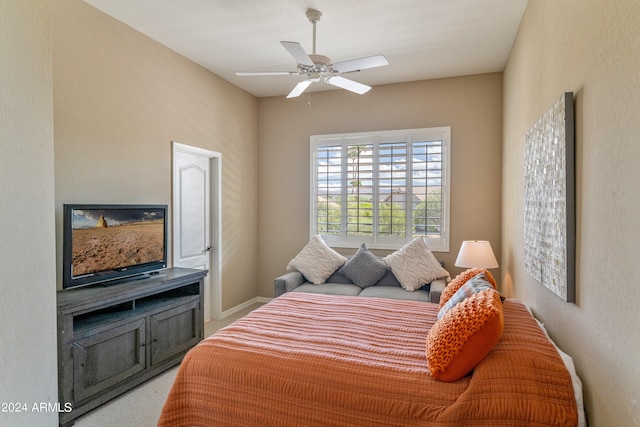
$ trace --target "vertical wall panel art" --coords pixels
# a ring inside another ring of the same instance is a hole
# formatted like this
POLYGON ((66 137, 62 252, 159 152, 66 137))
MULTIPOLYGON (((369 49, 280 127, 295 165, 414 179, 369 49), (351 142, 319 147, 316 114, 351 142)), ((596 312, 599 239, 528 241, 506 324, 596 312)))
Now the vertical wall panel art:
POLYGON ((564 94, 533 126, 526 135, 525 147, 524 242, 525 270, 542 284, 567 302, 575 302, 575 151, 573 94, 569 92, 564 94))

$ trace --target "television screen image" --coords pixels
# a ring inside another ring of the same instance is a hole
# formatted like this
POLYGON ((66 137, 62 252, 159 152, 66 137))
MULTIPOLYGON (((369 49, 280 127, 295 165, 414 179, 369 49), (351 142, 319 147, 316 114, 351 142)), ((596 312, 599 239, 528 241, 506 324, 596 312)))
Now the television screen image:
POLYGON ((64 243, 64 287, 93 283, 166 267, 166 257, 167 209, 165 205, 65 205, 64 243))

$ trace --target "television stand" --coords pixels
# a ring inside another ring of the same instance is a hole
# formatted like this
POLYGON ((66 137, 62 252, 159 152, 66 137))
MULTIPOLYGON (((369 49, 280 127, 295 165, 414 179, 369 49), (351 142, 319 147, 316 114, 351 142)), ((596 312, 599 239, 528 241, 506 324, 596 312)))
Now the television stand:
POLYGON ((125 277, 111 280, 87 286, 88 287, 109 287, 114 285, 118 285, 125 282, 129 282, 139 280, 143 280, 153 278, 166 277, 166 274, 164 270, 160 271, 156 271, 141 273, 130 276, 125 277))
POLYGON ((181 268, 170 268, 141 280, 130 278, 109 286, 80 288, 57 291, 58 352, 58 385, 60 408, 70 408, 70 412, 60 412, 59 422, 62 427, 72 426, 75 419, 111 399, 178 364, 189 349, 203 339, 204 331, 203 298, 203 286, 207 271, 181 268))

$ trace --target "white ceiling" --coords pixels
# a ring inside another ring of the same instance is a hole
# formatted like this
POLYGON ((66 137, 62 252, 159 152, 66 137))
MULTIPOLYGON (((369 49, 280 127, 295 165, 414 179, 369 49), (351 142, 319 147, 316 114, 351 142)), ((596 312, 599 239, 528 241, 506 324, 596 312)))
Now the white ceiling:
MULTIPOLYGON (((88 3, 206 68, 228 81, 258 97, 287 94, 303 76, 237 77, 235 71, 296 71, 296 62, 280 44, 283 40, 300 42, 308 54, 312 52, 313 25, 306 19, 305 12, 309 7, 320 10, 323 15, 317 26, 317 53, 327 56, 336 62, 384 53, 391 65, 350 74, 349 78, 372 86, 384 84, 502 71, 528 0, 84 0, 88 3)), ((311 86, 312 91, 336 89, 321 82, 311 86)))

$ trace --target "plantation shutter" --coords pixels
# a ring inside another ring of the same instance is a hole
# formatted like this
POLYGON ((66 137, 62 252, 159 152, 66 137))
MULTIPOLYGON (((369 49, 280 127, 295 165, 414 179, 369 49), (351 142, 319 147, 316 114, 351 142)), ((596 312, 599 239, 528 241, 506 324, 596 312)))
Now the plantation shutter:
POLYGON ((316 136, 312 136, 312 163, 311 234, 321 234, 327 243, 340 247, 358 247, 365 242, 368 247, 391 249, 398 248, 417 236, 424 235, 430 248, 435 251, 448 251, 448 214, 449 194, 447 190, 449 162, 447 154, 451 128, 442 128, 316 136))

